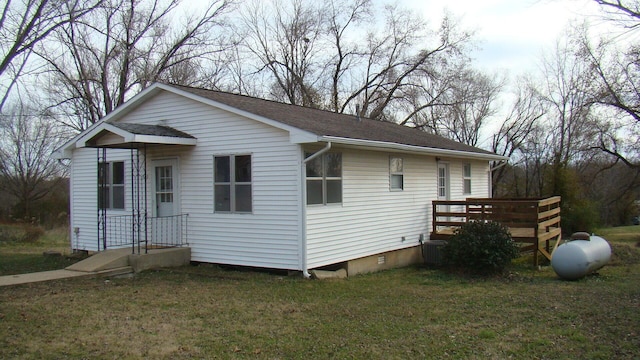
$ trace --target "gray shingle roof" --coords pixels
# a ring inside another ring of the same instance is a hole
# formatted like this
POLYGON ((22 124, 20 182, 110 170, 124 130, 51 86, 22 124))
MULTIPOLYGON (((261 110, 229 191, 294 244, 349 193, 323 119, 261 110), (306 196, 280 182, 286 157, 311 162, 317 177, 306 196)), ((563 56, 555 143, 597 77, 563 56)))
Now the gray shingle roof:
POLYGON ((174 85, 169 85, 178 89, 242 110, 312 133, 318 136, 328 136, 351 139, 377 141, 422 147, 487 154, 494 154, 490 152, 416 129, 392 123, 365 118, 358 120, 356 116, 287 104, 241 95, 197 88, 174 85))
POLYGON ((164 136, 168 137, 185 138, 195 138, 188 134, 183 132, 167 126, 157 125, 136 124, 130 123, 107 122, 109 124, 131 133, 134 134, 143 135, 164 136))

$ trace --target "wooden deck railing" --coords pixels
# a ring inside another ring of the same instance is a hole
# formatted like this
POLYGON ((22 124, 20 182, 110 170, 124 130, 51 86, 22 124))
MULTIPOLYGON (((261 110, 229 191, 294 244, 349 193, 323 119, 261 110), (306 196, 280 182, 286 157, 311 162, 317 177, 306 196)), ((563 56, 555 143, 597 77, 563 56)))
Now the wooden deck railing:
POLYGON ((557 245, 561 237, 560 218, 560 206, 561 198, 558 196, 544 199, 484 199, 472 198, 456 201, 432 201, 432 228, 431 239, 446 240, 451 237, 456 229, 466 222, 476 220, 483 220, 499 222, 508 227, 515 242, 522 243, 521 252, 534 251, 533 261, 534 266, 538 266, 538 252, 550 260, 551 258, 550 241, 555 240, 557 245))

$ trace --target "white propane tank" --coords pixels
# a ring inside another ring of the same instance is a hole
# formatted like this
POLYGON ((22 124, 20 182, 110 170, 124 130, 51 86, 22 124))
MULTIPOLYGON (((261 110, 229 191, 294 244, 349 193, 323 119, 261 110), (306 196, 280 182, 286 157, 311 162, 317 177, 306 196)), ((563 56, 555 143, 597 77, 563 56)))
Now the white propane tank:
POLYGON ((568 280, 573 280, 578 279, 605 266, 609 262, 611 255, 611 248, 608 242, 601 237, 584 233, 577 233, 571 236, 573 240, 559 245, 552 255, 551 264, 553 269, 559 277, 568 280))

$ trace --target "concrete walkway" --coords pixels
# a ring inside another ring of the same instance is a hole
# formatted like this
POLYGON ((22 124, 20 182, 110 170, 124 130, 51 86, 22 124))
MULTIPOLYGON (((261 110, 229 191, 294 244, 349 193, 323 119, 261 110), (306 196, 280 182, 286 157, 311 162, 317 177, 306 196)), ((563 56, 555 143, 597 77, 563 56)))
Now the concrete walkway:
POLYGON ((64 269, 62 270, 56 270, 32 273, 12 275, 0 276, 0 287, 5 286, 39 282, 69 278, 96 275, 93 273, 74 271, 64 269))
POLYGON ((117 249, 101 252, 93 255, 88 258, 70 266, 65 269, 23 274, 0 276, 0 287, 7 286, 78 277, 113 276, 142 271, 153 268, 181 266, 189 263, 190 259, 190 248, 185 247, 181 248, 157 249, 150 250, 148 254, 131 254, 131 249, 117 249))

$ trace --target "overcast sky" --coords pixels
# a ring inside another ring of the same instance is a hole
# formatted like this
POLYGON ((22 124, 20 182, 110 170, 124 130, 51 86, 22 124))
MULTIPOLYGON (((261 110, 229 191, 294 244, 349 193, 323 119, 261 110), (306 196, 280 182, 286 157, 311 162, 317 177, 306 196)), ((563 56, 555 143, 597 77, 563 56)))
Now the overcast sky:
POLYGON ((595 15, 599 13, 599 7, 593 0, 451 0, 447 1, 401 0, 400 3, 421 12, 427 20, 434 22, 441 18, 445 9, 461 18, 461 22, 464 27, 474 29, 481 48, 476 54, 476 65, 490 71, 507 70, 511 76, 536 67, 543 49, 552 49, 556 40, 565 32, 570 21, 578 19, 586 19, 600 31, 604 31, 602 23, 595 15))

